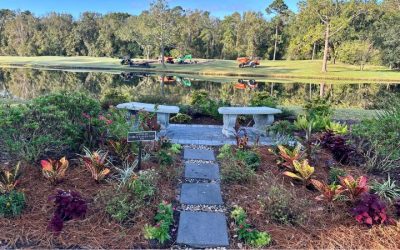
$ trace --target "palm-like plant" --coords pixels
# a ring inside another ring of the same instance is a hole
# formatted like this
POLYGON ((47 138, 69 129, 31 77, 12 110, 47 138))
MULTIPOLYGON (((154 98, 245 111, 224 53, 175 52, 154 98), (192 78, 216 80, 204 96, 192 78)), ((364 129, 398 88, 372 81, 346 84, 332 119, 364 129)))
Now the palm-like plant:
POLYGON ((321 201, 325 201, 329 203, 336 200, 345 190, 341 185, 333 184, 329 185, 323 182, 313 179, 312 178, 311 182, 316 189, 322 194, 318 196, 317 195, 316 199, 321 201))
POLYGON ((400 187, 396 185, 396 181, 395 180, 391 180, 390 175, 388 175, 388 179, 382 183, 376 182, 372 183, 371 191, 381 197, 389 201, 390 202, 392 202, 397 199, 400 198, 400 187))
POLYGON ((283 174, 287 176, 300 181, 304 183, 304 184, 308 184, 315 170, 315 168, 309 165, 308 160, 303 160, 300 164, 300 162, 296 160, 294 161, 293 162, 295 172, 285 171, 283 174))
POLYGON ((345 188, 346 192, 351 200, 353 201, 357 199, 360 195, 368 191, 369 189, 368 185, 367 184, 367 177, 363 176, 360 176, 360 177, 356 179, 352 176, 348 175, 344 177, 339 177, 340 181, 340 184, 345 188))
POLYGON ((52 183, 54 184, 59 182, 64 179, 66 170, 68 169, 69 165, 69 163, 65 156, 59 160, 50 160, 52 159, 45 160, 41 160, 42 172, 44 177, 48 179, 52 183))
POLYGON ((104 152, 100 150, 99 150, 92 152, 88 149, 84 148, 85 155, 82 155, 81 161, 84 165, 90 172, 92 176, 93 179, 97 182, 98 182, 102 180, 110 173, 110 169, 108 167, 110 164, 108 160, 108 152, 104 152))
POLYGON ((294 168, 294 161, 298 161, 304 158, 305 154, 306 153, 302 150, 302 146, 299 142, 293 150, 292 150, 282 145, 278 145, 279 155, 280 159, 277 163, 289 169, 293 170, 294 168))
POLYGON ((19 161, 16 166, 11 170, 8 170, 0 169, 0 193, 8 193, 15 189, 19 182, 19 178, 21 177, 20 165, 21 165, 19 161))

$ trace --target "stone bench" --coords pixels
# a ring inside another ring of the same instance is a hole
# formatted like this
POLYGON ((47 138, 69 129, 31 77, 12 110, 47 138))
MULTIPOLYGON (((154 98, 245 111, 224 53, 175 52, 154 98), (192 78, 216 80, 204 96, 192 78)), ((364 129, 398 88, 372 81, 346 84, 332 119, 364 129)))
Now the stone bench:
POLYGON ((220 107, 218 110, 219 113, 223 115, 223 128, 222 132, 225 136, 230 137, 234 137, 236 133, 234 128, 236 124, 237 116, 240 115, 253 115, 254 123, 254 128, 257 132, 261 134, 265 134, 267 126, 272 124, 274 121, 274 115, 282 112, 281 110, 273 108, 265 107, 220 107))
POLYGON ((157 105, 145 103, 133 102, 128 102, 130 103, 126 103, 118 104, 116 107, 120 109, 126 109, 134 113, 137 111, 145 111, 155 113, 157 114, 157 121, 158 123, 161 127, 161 129, 165 129, 169 126, 169 122, 170 114, 175 114, 179 112, 179 107, 175 106, 157 105))

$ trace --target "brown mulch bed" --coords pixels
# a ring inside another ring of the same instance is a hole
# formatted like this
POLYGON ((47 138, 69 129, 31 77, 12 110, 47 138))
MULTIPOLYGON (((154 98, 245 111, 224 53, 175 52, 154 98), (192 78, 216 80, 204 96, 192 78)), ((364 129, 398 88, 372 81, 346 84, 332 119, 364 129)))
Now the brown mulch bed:
MULTIPOLYGON (((331 208, 314 199, 319 193, 301 185, 292 183, 289 179, 282 175, 283 169, 276 165, 276 156, 269 152, 267 147, 260 147, 258 151, 262 158, 262 163, 255 177, 251 182, 244 184, 222 184, 225 201, 229 212, 234 205, 242 206, 247 213, 249 222, 262 231, 267 231, 272 235, 273 243, 267 248, 292 249, 306 248, 311 249, 331 248, 350 249, 400 249, 400 224, 376 226, 370 229, 357 223, 348 212, 350 207, 347 203, 339 203, 331 208), (300 207, 306 216, 302 224, 289 225, 277 223, 268 216, 266 202, 269 190, 274 186, 281 187, 292 194, 294 207, 300 207)), ((316 170, 315 179, 326 181, 328 176, 328 162, 334 161, 329 151, 321 150, 318 161, 314 165, 316 170)), ((235 234, 233 221, 229 217, 230 248, 246 248, 243 242, 239 241, 235 234)), ((341 166, 348 173, 357 176, 366 174, 360 168, 348 166, 341 166)), ((380 178, 369 174, 369 179, 380 178)))
POLYGON ((145 224, 153 224, 158 204, 163 201, 175 202, 177 179, 180 175, 181 165, 179 160, 175 159, 174 166, 170 166, 167 174, 160 169, 157 163, 146 162, 141 169, 156 169, 160 176, 157 186, 157 193, 148 205, 138 210, 131 220, 124 224, 120 224, 112 219, 105 211, 106 202, 115 194, 112 183, 105 182, 98 184, 94 182, 88 171, 81 166, 73 163, 67 171, 65 181, 54 187, 43 177, 39 166, 24 165, 23 178, 18 188, 24 191, 27 199, 26 207, 19 218, 8 219, 0 218, 0 248, 6 246, 14 248, 96 248, 116 249, 139 248, 150 248, 149 241, 143 238, 143 228, 145 224), (79 191, 88 202, 88 211, 84 220, 72 220, 64 223, 64 228, 59 236, 55 236, 46 229, 54 210, 53 206, 48 200, 48 196, 55 194, 57 189, 74 190, 79 191))

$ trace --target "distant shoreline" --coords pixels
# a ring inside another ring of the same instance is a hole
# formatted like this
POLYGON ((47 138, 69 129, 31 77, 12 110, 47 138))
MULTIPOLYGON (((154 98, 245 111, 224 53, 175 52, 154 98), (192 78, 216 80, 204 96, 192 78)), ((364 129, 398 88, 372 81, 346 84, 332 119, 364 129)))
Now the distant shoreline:
POLYGON ((319 81, 353 81, 369 83, 400 83, 400 72, 385 70, 385 67, 371 66, 375 68, 370 70, 360 71, 355 70, 356 66, 341 64, 341 72, 334 68, 337 65, 329 65, 334 69, 326 74, 314 72, 305 72, 309 70, 306 66, 303 71, 298 66, 302 64, 310 64, 309 68, 316 67, 319 61, 263 61, 260 68, 252 69, 253 68, 239 69, 234 60, 213 60, 207 63, 177 65, 177 64, 168 65, 165 70, 160 64, 156 64, 151 68, 135 68, 127 66, 123 66, 119 64, 119 59, 109 58, 83 57, 20 57, 0 56, 0 67, 11 68, 30 68, 39 69, 62 70, 114 71, 121 72, 145 72, 159 74, 174 74, 195 75, 207 77, 227 77, 250 78, 284 79, 297 80, 301 82, 309 82, 304 80, 319 81), (279 67, 274 65, 279 63, 279 67), (359 75, 365 75, 363 78, 359 75), (342 69, 345 67, 350 69, 342 69))

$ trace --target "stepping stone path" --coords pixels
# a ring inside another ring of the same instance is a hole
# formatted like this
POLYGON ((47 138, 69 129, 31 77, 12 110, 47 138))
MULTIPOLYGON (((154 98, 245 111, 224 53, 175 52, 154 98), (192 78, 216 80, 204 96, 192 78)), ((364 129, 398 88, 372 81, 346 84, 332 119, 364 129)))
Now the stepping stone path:
POLYGON ((203 207, 205 211, 195 211, 187 208, 180 212, 180 219, 178 229, 177 243, 183 245, 196 248, 217 247, 228 247, 229 243, 227 229, 227 224, 225 214, 221 212, 210 212, 205 208, 210 208, 223 205, 219 180, 220 180, 219 167, 215 162, 214 152, 211 150, 204 149, 184 148, 185 171, 184 176, 185 180, 190 180, 190 183, 183 183, 181 189, 180 200, 182 207, 191 205, 203 207))

